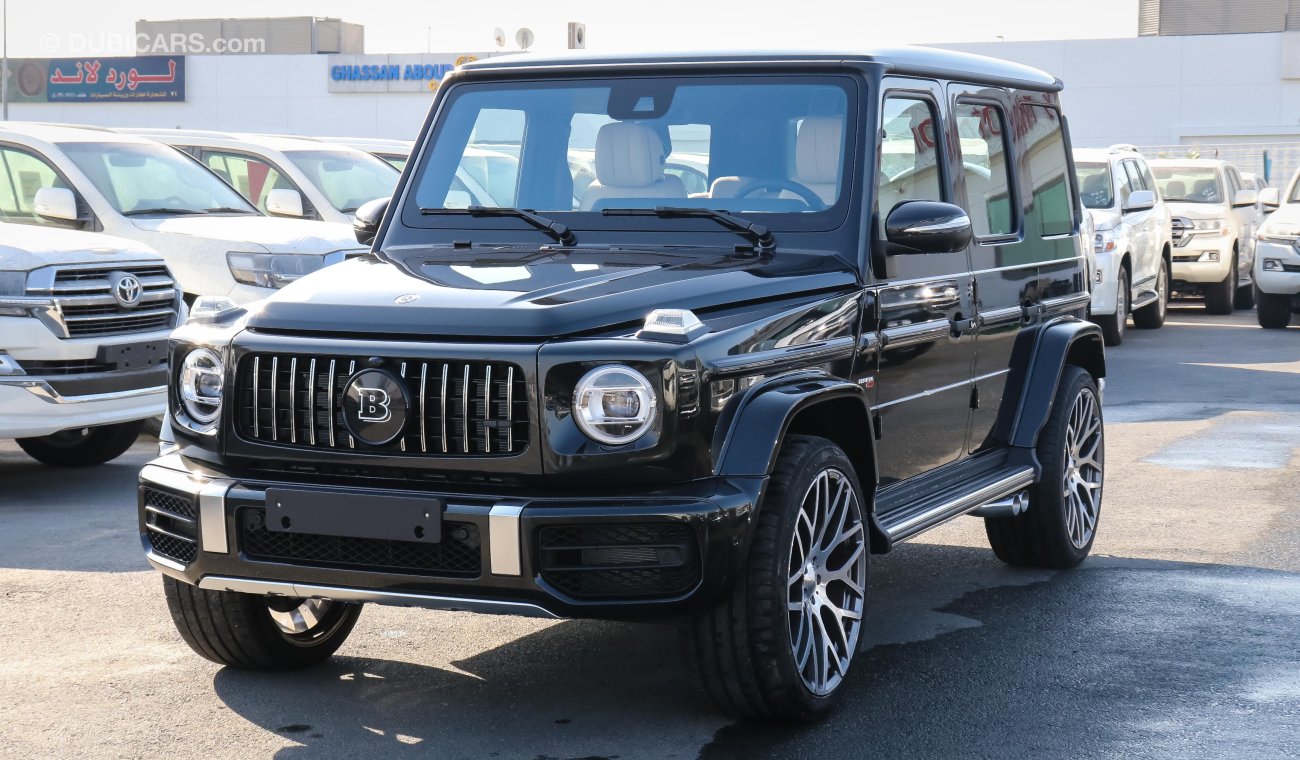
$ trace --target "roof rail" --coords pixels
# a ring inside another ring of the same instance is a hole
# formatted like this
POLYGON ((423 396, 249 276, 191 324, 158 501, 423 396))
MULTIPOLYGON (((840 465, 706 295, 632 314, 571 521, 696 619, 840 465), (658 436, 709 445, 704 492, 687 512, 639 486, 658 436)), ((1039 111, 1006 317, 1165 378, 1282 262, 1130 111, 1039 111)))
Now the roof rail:
POLYGON ((1124 143, 1118 143, 1109 146, 1109 151, 1113 153, 1126 152, 1133 152, 1135 153, 1140 152, 1136 145, 1124 143))

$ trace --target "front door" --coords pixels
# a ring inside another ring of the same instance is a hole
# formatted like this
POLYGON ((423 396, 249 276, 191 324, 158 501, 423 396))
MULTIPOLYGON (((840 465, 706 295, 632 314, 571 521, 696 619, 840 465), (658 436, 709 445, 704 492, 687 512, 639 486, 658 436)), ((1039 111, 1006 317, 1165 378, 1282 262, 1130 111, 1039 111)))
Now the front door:
MULTIPOLYGON (((877 459, 881 486, 886 486, 958 460, 964 452, 970 407, 970 374, 973 357, 973 336, 963 325, 974 316, 968 252, 893 256, 873 262, 878 284, 877 308, 863 324, 880 342, 877 378, 877 459)), ((951 202, 951 157, 955 152, 949 129, 944 128, 942 95, 937 83, 903 78, 886 80, 882 105, 880 159, 876 191, 877 235, 882 235, 884 220, 897 203, 908 200, 935 200, 951 202)))

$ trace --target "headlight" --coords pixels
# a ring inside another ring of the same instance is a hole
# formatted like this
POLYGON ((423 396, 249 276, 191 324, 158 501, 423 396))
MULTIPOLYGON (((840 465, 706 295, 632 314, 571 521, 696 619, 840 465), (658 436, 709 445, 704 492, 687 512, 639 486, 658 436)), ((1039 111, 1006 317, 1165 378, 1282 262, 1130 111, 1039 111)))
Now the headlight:
POLYGON ((229 268, 235 280, 240 283, 270 288, 280 288, 324 266, 326 257, 321 255, 281 254, 229 252, 227 258, 229 268))
POLYGON ((183 407, 190 418, 202 428, 211 429, 220 415, 224 381, 224 367, 221 359, 216 352, 206 348, 199 348, 186 355, 181 368, 178 390, 183 407))
POLYGON ((1094 249, 1095 253, 1100 253, 1109 252, 1115 250, 1116 244, 1113 235, 1110 231, 1103 231, 1095 234, 1094 239, 1094 249))
POLYGON ((1225 234, 1226 230, 1224 226, 1224 222, 1220 220, 1195 220, 1192 224, 1192 232, 1203 237, 1213 237, 1225 234))
POLYGON ((1300 239, 1300 228, 1282 225, 1275 226, 1267 225, 1258 231, 1258 239, 1262 241, 1287 244, 1289 245, 1294 244, 1300 239))
POLYGON ((590 438, 598 442, 613 445, 622 445, 636 440, 646 433, 655 419, 657 399, 652 386, 642 374, 625 365, 605 365, 589 371, 579 382, 574 393, 574 415, 580 429, 590 438))

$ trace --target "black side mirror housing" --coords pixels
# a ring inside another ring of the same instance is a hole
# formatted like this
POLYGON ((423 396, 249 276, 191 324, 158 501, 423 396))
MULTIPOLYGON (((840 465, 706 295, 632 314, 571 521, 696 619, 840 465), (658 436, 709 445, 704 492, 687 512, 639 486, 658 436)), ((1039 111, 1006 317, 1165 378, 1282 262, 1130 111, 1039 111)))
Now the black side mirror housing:
POLYGON ((971 243, 973 233, 970 219, 964 210, 958 206, 943 202, 915 200, 900 202, 890 211, 885 221, 886 255, 953 253, 962 251, 971 243))
POLYGON ((392 198, 380 198, 368 202, 360 206, 356 211, 353 224, 354 234, 358 242, 364 245, 371 245, 374 241, 381 221, 392 198))

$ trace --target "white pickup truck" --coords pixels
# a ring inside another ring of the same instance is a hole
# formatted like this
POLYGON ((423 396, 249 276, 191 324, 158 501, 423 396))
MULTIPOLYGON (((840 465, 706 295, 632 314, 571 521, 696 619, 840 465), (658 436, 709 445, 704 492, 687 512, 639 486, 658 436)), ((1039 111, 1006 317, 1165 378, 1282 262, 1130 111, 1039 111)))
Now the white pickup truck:
POLYGON ((1119 345, 1123 340, 1130 314, 1138 328, 1153 329, 1163 326, 1170 293, 1172 241, 1171 214, 1157 192, 1156 182, 1144 157, 1130 146, 1114 146, 1107 149, 1075 149, 1074 154, 1082 202, 1094 223, 1093 243, 1095 260, 1090 277, 1092 281, 1091 319, 1102 327, 1106 345, 1119 345))
POLYGON ((165 410, 167 377, 166 352, 170 331, 184 319, 185 305, 168 268, 158 254, 139 243, 100 234, 47 227, 0 223, 0 439, 16 439, 19 446, 38 461, 57 466, 89 466, 111 461, 132 446, 145 420, 160 415, 165 410))

